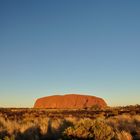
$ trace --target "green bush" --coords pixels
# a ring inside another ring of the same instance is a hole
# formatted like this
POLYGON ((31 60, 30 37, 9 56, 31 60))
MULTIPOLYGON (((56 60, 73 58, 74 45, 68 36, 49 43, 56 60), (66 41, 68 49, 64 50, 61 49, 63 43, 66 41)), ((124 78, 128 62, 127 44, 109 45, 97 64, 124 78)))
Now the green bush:
POLYGON ((75 126, 67 128, 64 132, 64 134, 65 138, 72 139, 74 139, 72 138, 79 140, 77 139, 81 139, 98 140, 110 140, 114 138, 115 134, 111 127, 105 123, 105 122, 101 120, 96 120, 84 119, 82 120, 75 125, 75 126))

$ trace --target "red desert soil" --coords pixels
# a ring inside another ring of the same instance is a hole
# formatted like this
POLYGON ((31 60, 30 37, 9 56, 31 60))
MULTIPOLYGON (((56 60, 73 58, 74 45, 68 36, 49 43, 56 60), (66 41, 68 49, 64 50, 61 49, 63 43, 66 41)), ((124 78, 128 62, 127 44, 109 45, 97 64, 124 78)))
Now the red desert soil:
POLYGON ((101 107, 106 107, 107 105, 105 101, 101 98, 93 96, 83 95, 72 94, 69 94, 65 95, 57 95, 45 97, 37 99, 34 105, 34 108, 40 108, 57 109, 80 109, 95 106, 93 105, 97 105, 101 107))

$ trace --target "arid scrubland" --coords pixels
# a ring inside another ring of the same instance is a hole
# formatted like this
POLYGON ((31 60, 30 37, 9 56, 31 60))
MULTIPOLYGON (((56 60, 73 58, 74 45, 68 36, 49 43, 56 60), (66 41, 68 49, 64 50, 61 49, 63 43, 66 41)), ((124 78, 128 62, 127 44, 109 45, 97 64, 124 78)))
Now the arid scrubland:
POLYGON ((87 110, 56 110, 34 109, 3 109, 5 108, 0 109, 0 139, 3 140, 82 140, 80 139, 87 140, 85 139, 92 140, 140 140, 140 106, 130 106, 128 107, 109 108, 102 110, 97 109, 87 110))

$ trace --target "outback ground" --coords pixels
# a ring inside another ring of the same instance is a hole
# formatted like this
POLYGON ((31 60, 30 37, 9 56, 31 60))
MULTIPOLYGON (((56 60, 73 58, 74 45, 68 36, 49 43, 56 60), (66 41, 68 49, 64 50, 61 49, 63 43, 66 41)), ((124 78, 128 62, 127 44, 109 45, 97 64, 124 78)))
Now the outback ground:
POLYGON ((117 107, 108 107, 104 109, 99 109, 98 107, 94 107, 89 109, 82 109, 74 110, 76 109, 66 110, 46 109, 16 108, 0 108, 0 140, 140 140, 140 105, 135 106, 117 107))

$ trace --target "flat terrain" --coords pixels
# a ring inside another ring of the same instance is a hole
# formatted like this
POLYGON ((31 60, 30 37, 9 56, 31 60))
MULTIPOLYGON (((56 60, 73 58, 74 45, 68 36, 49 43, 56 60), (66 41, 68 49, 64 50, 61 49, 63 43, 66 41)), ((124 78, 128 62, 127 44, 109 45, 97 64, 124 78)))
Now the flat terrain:
POLYGON ((132 139, 136 140, 140 140, 140 105, 135 106, 117 107, 108 107, 104 109, 95 108, 85 109, 78 109, 80 110, 73 109, 67 110, 63 109, 59 110, 55 109, 43 109, 21 108, 0 108, 0 139, 3 140, 44 140, 48 139, 53 140, 61 140, 65 139, 72 140, 70 139, 78 140, 82 139, 87 140, 85 139, 98 140, 132 140, 132 139))

